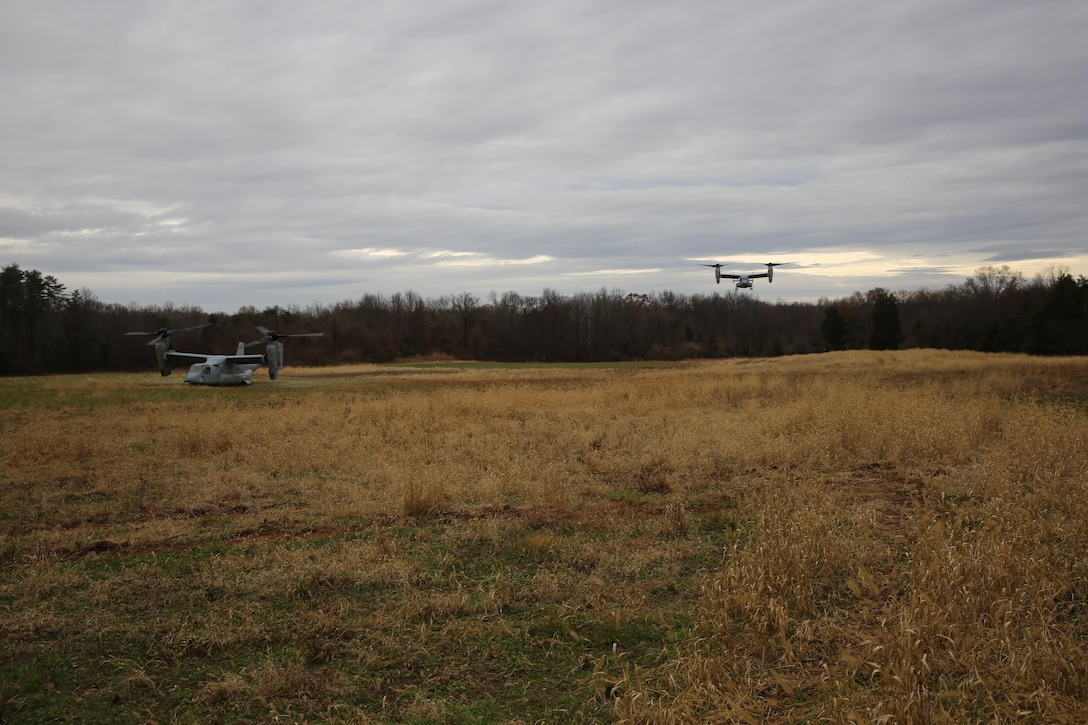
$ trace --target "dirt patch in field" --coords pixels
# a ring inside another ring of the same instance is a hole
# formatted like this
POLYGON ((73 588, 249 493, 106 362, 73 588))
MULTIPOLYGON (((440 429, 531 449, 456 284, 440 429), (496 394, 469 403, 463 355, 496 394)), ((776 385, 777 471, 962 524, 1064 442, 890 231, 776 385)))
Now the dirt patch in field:
MULTIPOLYGON (((254 520, 258 507, 219 508, 214 511, 172 511, 168 517, 189 518, 196 514, 222 519, 220 530, 228 530, 214 538, 178 539, 174 537, 155 542, 133 543, 117 537, 108 521, 83 520, 71 528, 84 529, 76 544, 54 550, 49 554, 68 561, 89 556, 131 556, 196 549, 209 546, 234 546, 263 541, 297 540, 360 535, 372 529, 393 525, 458 526, 499 519, 520 522, 530 529, 546 531, 571 530, 614 530, 617 521, 662 519, 680 514, 696 518, 719 516, 723 510, 738 508, 740 502, 734 492, 723 492, 711 498, 702 498, 689 504, 621 498, 581 502, 576 506, 546 505, 517 506, 506 504, 433 512, 422 517, 388 516, 377 519, 364 519, 347 526, 323 527, 289 515, 254 520), (229 520, 237 516, 233 532, 229 520)), ((825 490, 842 509, 866 520, 875 539, 890 541, 911 539, 928 498, 924 479, 902 474, 889 464, 873 463, 824 480, 825 490)), ((124 524, 153 523, 157 517, 145 516, 124 524)))
POLYGON ((844 507, 869 512, 871 523, 881 535, 893 537, 910 535, 914 530, 925 505, 926 497, 926 484, 921 477, 903 475, 888 463, 872 463, 855 469, 842 476, 827 480, 827 484, 834 499, 844 507))

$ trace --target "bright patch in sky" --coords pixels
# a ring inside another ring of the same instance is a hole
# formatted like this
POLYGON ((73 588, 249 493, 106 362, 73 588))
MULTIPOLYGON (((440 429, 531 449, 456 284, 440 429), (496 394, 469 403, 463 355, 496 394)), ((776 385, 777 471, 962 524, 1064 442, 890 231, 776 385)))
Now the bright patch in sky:
POLYGON ((385 258, 391 258, 404 256, 410 253, 402 250, 390 249, 363 248, 363 249, 342 250, 342 254, 366 257, 385 258))
POLYGON ((661 272, 661 269, 653 268, 648 269, 607 269, 579 272, 570 272, 565 276, 577 277, 582 276, 586 277, 595 276, 610 277, 615 276, 657 274, 661 272))
POLYGON ((532 265, 552 261, 552 257, 545 255, 540 255, 523 259, 497 259, 483 254, 468 252, 439 251, 428 253, 422 256, 434 260, 438 266, 453 266, 482 267, 516 265, 532 265))

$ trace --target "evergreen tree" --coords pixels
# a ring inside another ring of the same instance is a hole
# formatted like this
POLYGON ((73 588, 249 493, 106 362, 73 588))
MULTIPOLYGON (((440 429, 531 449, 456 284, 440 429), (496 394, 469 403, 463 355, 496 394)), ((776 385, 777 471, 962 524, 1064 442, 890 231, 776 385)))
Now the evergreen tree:
POLYGON ((825 317, 821 326, 821 330, 825 343, 830 350, 845 350, 850 332, 848 323, 837 305, 833 305, 825 309, 825 317))
POLYGON ((901 339, 901 328, 897 300, 894 294, 890 293, 883 289, 879 288, 871 293, 873 299, 872 318, 873 325, 870 337, 870 348, 874 350, 889 350, 898 349, 901 339))
POLYGON ((1088 326, 1085 321, 1088 316, 1088 279, 1082 276, 1078 281, 1066 272, 1053 279, 1048 288, 1042 305, 1033 316, 1030 348, 1032 352, 1043 354, 1081 355, 1088 351, 1088 326))
POLYGON ((0 269, 0 338, 5 341, 8 353, 0 353, 0 374, 22 374, 52 370, 45 354, 45 347, 56 344, 55 323, 55 313, 63 308, 67 300, 64 285, 51 275, 44 275, 36 270, 23 271, 16 263, 0 269))

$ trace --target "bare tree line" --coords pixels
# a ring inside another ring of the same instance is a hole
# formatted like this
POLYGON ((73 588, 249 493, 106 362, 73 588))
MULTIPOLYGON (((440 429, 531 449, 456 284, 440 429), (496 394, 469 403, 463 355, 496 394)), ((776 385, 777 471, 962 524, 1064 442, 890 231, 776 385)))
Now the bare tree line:
POLYGON ((604 289, 565 296, 546 288, 540 296, 492 292, 485 300, 466 291, 427 300, 415 293, 369 294, 329 306, 242 308, 232 315, 189 306, 127 306, 100 302, 91 290, 70 291, 55 277, 11 264, 0 270, 0 375, 151 369, 155 358, 140 338, 124 337, 127 331, 212 325, 176 337, 176 349, 201 352, 232 352, 238 343, 258 340, 257 324, 284 333, 322 331, 325 337, 287 341, 288 364, 311 365, 375 362, 434 355, 476 360, 576 362, 777 356, 839 349, 921 347, 1057 354, 1088 353, 1088 279, 1059 268, 1030 280, 1008 267, 982 267, 962 284, 935 290, 892 292, 880 288, 818 303, 769 303, 741 291, 687 295, 669 292, 647 294, 604 289))

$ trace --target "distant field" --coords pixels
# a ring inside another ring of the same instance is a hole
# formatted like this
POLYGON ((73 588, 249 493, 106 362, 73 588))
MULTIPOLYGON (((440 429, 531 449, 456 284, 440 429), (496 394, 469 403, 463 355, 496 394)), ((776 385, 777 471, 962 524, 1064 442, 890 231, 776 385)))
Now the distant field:
POLYGON ((189 388, 176 373, 0 379, 0 722, 638 722, 1088 722, 1088 360, 914 350, 644 366, 499 365, 439 363, 284 370, 275 383, 260 375, 249 388, 189 388))

